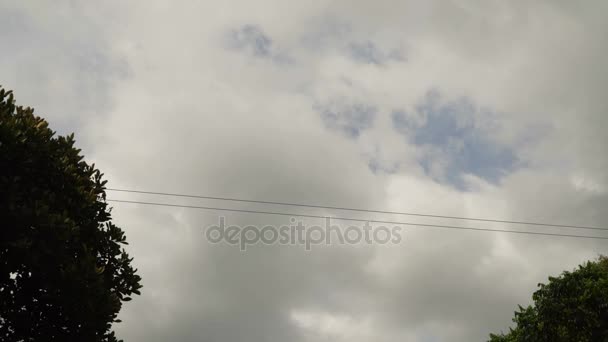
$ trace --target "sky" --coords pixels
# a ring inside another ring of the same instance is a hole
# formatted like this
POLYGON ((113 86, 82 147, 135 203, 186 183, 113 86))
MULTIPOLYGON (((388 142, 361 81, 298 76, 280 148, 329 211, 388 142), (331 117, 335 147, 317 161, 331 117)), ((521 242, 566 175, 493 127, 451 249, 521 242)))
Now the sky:
MULTIPOLYGON (((557 1, 382 0, 376 1, 110 1, 91 3, 61 0, 50 3, 0 1, 0 85, 15 91, 17 103, 34 107, 60 135, 73 132, 86 157, 104 172, 109 187, 445 215, 606 227, 608 222, 607 96, 608 23, 604 19, 608 3, 557 1)), ((307 251, 302 246, 256 245, 244 251, 226 244, 212 244, 205 240, 205 228, 218 222, 219 214, 235 225, 289 224, 286 217, 113 203, 113 221, 126 231, 131 256, 143 279, 142 295, 125 304, 114 330, 126 341, 271 341, 404 341, 409 342, 484 341, 491 332, 507 331, 517 305, 527 305, 538 283, 606 252, 606 241, 403 226, 401 243, 394 245, 326 245, 307 251)), ((345 213, 334 210, 287 208, 108 192, 108 198, 264 210, 287 210, 324 216, 350 216, 365 219, 601 236, 602 232, 367 213, 345 213)))

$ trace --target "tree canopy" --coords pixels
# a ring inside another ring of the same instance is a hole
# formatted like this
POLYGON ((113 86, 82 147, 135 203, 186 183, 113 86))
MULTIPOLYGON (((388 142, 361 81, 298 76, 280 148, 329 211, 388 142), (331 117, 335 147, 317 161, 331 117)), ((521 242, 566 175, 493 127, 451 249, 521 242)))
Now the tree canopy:
POLYGON ((56 136, 45 120, 35 115, 33 109, 15 105, 12 92, 0 88, 0 221, 2 225, 0 232, 0 341, 117 341, 112 327, 123 302, 131 299, 131 295, 140 293, 140 278, 131 264, 132 260, 121 246, 127 243, 124 232, 111 222, 110 208, 106 202, 105 181, 101 172, 84 161, 80 150, 74 147, 74 135, 56 136))
POLYGON ((520 306, 513 319, 515 326, 507 334, 491 335, 489 342, 608 342, 608 258, 601 257, 596 261, 588 262, 572 272, 567 271, 558 277, 549 277, 549 284, 539 284, 539 288, 533 295, 533 304, 525 308, 520 306))

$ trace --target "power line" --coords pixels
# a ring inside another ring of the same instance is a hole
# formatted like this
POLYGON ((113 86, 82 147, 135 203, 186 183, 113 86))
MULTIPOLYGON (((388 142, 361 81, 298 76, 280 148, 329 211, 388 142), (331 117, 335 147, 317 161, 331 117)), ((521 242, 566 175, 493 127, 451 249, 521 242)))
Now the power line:
POLYGON ((161 192, 143 191, 124 189, 109 188, 105 190, 111 191, 133 193, 167 196, 215 200, 248 203, 265 204, 311 208, 338 210, 360 212, 386 214, 436 218, 475 221, 512 224, 561 228, 576 229, 595 230, 608 231, 608 228, 585 226, 557 224, 538 222, 516 221, 494 219, 451 216, 405 212, 390 211, 331 206, 318 205, 301 203, 258 200, 224 197, 219 197, 199 195, 193 195, 161 192))
POLYGON ((427 224, 394 221, 372 220, 344 217, 336 217, 316 215, 292 213, 269 211, 265 211, 215 207, 198 206, 163 203, 135 201, 106 199, 110 202, 127 203, 147 205, 185 208, 207 210, 256 214, 262 214, 295 217, 300 217, 324 219, 329 218, 334 220, 375 223, 382 224, 401 225, 436 228, 464 230, 508 233, 547 236, 551 236, 575 238, 597 239, 608 240, 608 237, 565 234, 507 230, 485 228, 467 227, 445 225, 427 224))

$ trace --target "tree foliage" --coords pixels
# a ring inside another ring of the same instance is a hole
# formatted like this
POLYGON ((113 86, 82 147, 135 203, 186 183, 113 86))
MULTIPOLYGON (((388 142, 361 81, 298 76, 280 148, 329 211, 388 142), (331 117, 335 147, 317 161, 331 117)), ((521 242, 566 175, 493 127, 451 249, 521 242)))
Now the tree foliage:
POLYGON ((490 335, 490 342, 608 342, 608 258, 600 257, 597 261, 588 262, 572 272, 565 271, 560 277, 549 277, 549 284, 539 284, 539 289, 533 295, 533 305, 524 308, 520 306, 513 320, 517 324, 508 334, 490 335))
POLYGON ((131 265, 132 260, 122 248, 126 241, 123 231, 112 223, 101 172, 84 161, 79 149, 74 147, 74 135, 56 136, 45 120, 34 115, 33 109, 14 105, 13 93, 0 88, 0 221, 2 225, 0 229, 0 341, 118 341, 111 329, 123 302, 131 299, 131 295, 139 293, 141 279, 131 265))

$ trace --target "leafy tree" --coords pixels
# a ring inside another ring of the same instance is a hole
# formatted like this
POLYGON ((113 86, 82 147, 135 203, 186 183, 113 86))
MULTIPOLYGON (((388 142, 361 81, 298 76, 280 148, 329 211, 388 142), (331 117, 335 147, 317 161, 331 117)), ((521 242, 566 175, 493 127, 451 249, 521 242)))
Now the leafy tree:
POLYGON ((539 289, 533 295, 534 304, 525 308, 520 306, 513 320, 517 324, 508 334, 490 335, 490 342, 608 342, 608 258, 600 257, 597 261, 588 262, 572 272, 565 271, 560 277, 549 277, 549 284, 539 284, 539 289))
POLYGON ((0 88, 0 230, 0 341, 118 341, 111 329, 123 302, 131 299, 131 295, 139 293, 141 279, 131 265, 132 260, 121 246, 126 243, 124 232, 111 222, 110 209, 107 204, 103 176, 95 167, 84 162, 80 150, 74 147, 74 135, 56 136, 45 120, 33 114, 33 109, 14 105, 13 93, 0 88))

